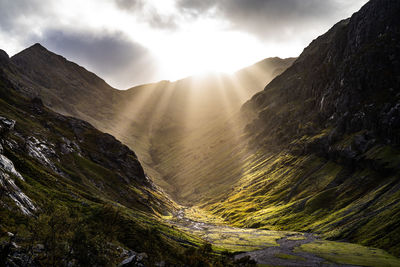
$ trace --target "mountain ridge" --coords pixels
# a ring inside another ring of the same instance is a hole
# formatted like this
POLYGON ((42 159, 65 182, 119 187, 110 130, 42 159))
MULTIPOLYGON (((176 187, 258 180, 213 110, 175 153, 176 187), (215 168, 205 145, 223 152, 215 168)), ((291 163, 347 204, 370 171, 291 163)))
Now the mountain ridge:
POLYGON ((139 254, 133 251, 146 252, 146 264, 152 264, 160 258, 174 262, 182 262, 181 254, 187 245, 197 246, 201 241, 178 230, 172 229, 160 219, 161 215, 174 211, 178 208, 147 176, 133 151, 109 134, 102 133, 85 121, 56 113, 45 107, 39 98, 28 99, 24 97, 14 88, 13 82, 7 80, 6 74, 0 69, 0 237, 1 265, 10 266, 35 266, 52 265, 65 266, 67 261, 74 265, 117 265, 127 258, 139 254), (151 257, 148 262, 147 255, 151 257))
POLYGON ((233 191, 207 203, 205 207, 239 226, 276 228, 317 232, 333 239, 344 239, 385 248, 398 256, 397 236, 400 230, 397 219, 399 208, 399 182, 398 178, 400 118, 398 113, 400 96, 399 79, 400 68, 399 59, 400 20, 397 15, 400 10, 400 2, 389 0, 371 0, 349 19, 339 22, 325 34, 313 41, 290 67, 244 104, 241 111, 245 121, 245 139, 249 144, 252 155, 245 162, 247 169, 233 191))
MULTIPOLYGON (((165 81, 133 87, 127 90, 120 91, 111 87, 92 73, 86 73, 86 70, 49 51, 38 44, 25 50, 11 58, 10 77, 19 88, 27 87, 25 94, 29 97, 40 97, 45 105, 60 113, 80 118, 89 122, 99 129, 115 136, 137 152, 142 162, 155 181, 170 193, 174 194, 174 181, 169 178, 169 166, 164 166, 154 169, 158 164, 155 155, 165 151, 165 146, 180 146, 180 135, 191 135, 199 125, 203 125, 213 120, 221 121, 233 111, 239 108, 243 101, 260 88, 277 73, 282 71, 293 62, 294 58, 284 59, 274 58, 266 59, 238 72, 237 76, 223 75, 210 75, 205 79, 200 80, 196 77, 189 77, 175 82, 165 81), (163 144, 158 140, 166 140, 168 144, 163 144), (189 102, 192 110, 187 111, 189 102), (17 73, 14 80, 12 73, 17 73), (83 71, 82 76, 78 71, 83 71), (92 83, 92 78, 97 81, 92 83)), ((186 177, 180 176, 176 178, 182 181, 186 177)), ((200 140, 207 146, 207 140, 200 140)))
MULTIPOLYGON (((109 95, 105 101, 91 104, 92 98, 71 99, 63 103, 65 111, 79 109, 75 114, 90 121, 116 136, 128 146, 137 148, 146 171, 180 203, 191 205, 196 204, 237 227, 313 232, 328 239, 345 240, 385 249, 395 255, 400 255, 399 239, 400 189, 399 173, 400 159, 400 53, 400 2, 395 0, 372 0, 350 18, 339 22, 323 35, 315 39, 293 63, 292 59, 273 70, 266 72, 254 79, 255 87, 244 91, 239 90, 253 85, 247 78, 210 76, 203 80, 192 77, 175 82, 164 82, 135 88, 121 93, 122 99, 109 95), (242 105, 260 84, 265 88, 242 105), (266 87, 267 77, 274 78, 266 87)), ((43 95, 44 103, 52 97, 43 95)))

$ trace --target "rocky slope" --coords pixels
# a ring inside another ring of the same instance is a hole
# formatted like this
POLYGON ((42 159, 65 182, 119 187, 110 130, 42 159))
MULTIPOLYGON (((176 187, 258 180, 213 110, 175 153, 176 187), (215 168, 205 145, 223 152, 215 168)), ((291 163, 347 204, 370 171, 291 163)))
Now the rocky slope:
MULTIPOLYGON (((100 132, 88 123, 79 119, 64 116, 54 112, 45 107, 39 98, 30 99, 22 97, 4 72, 0 71, 0 253, 0 266, 35 266, 52 265, 56 266, 115 265, 123 261, 132 262, 132 257, 142 264, 154 264, 158 261, 165 260, 182 264, 184 246, 200 244, 200 240, 172 228, 162 222, 159 215, 171 213, 177 207, 146 175, 134 152, 110 135, 100 132), (147 253, 140 255, 134 251, 147 253)), ((3 59, 0 64, 8 64, 3 59)))
POLYGON ((10 79, 16 84, 19 91, 30 97, 40 97, 44 102, 45 106, 50 107, 58 112, 76 116, 86 114, 87 117, 98 116, 112 112, 109 110, 113 105, 113 98, 116 90, 110 86, 103 80, 93 73, 87 71, 82 67, 72 62, 67 61, 64 57, 52 53, 39 44, 36 44, 14 56, 9 60, 10 64, 8 71, 10 79), (107 105, 104 105, 102 99, 109 99, 107 105), (97 116, 95 111, 101 112, 97 116), (86 112, 82 113, 83 109, 86 112))
MULTIPOLYGON (((400 183, 399 179, 400 153, 400 87, 400 35, 399 2, 395 0, 372 0, 349 19, 340 22, 309 45, 291 66, 243 105, 239 116, 235 115, 243 100, 265 82, 254 82, 258 85, 252 89, 247 88, 249 77, 244 70, 233 77, 220 76, 192 77, 172 83, 167 81, 133 88, 122 93, 105 86, 98 95, 95 88, 91 89, 92 83, 101 89, 104 84, 77 73, 85 71, 37 45, 10 59, 1 52, 0 62, 11 84, 22 92, 36 92, 54 109, 86 119, 98 127, 115 135, 127 145, 136 149, 148 172, 179 201, 191 204, 200 202, 204 208, 220 216, 235 226, 280 230, 293 230, 320 233, 323 237, 361 243, 386 249, 396 255, 400 255, 400 224, 398 219, 400 210, 400 183), (47 56, 58 60, 49 60, 55 65, 37 68, 35 61, 45 65, 47 56), (57 90, 65 92, 65 102, 57 102, 57 90), (78 90, 82 95, 69 96, 78 90), (31 59, 31 53, 39 58, 31 59)), ((7 159, 3 161, 10 173, 14 170, 7 160, 15 161, 8 155, 4 154, 7 159)), ((277 67, 264 75, 273 76, 285 67, 277 67)), ((19 189, 35 203, 34 199, 17 183, 19 189)), ((24 178, 24 173, 14 166, 24 178)), ((24 196, 17 200, 22 204, 24 196)), ((250 68, 247 72, 258 73, 250 68)))
MULTIPOLYGON (((212 147, 220 138, 209 138, 209 134, 219 136, 227 127, 226 122, 250 96, 261 89, 273 78, 293 63, 293 58, 286 59, 274 58, 266 59, 240 71, 233 75, 216 75, 212 74, 199 77, 191 77, 174 82, 165 81, 134 87, 125 91, 120 91, 110 87, 102 79, 60 56, 47 50, 38 43, 7 60, 9 64, 4 70, 20 92, 31 98, 37 96, 43 100, 44 105, 58 112, 86 120, 102 131, 108 132, 135 150, 149 175, 171 195, 184 201, 199 197, 194 191, 207 194, 209 185, 216 179, 208 179, 209 175, 205 173, 199 178, 198 174, 202 166, 193 162, 208 160, 213 156, 204 153, 204 147, 212 147)), ((221 186, 224 181, 217 181, 221 186)))
POLYGON ((242 107, 242 114, 246 122, 245 133, 251 155, 244 160, 245 170, 236 188, 230 194, 221 196, 221 201, 206 207, 240 226, 292 229, 319 232, 330 238, 350 240, 385 248, 400 256, 399 238, 400 234, 399 210, 400 182, 399 178, 400 94, 400 2, 393 0, 372 0, 349 19, 341 21, 325 34, 319 37, 308 46, 292 66, 266 86, 264 90, 256 95, 242 107))

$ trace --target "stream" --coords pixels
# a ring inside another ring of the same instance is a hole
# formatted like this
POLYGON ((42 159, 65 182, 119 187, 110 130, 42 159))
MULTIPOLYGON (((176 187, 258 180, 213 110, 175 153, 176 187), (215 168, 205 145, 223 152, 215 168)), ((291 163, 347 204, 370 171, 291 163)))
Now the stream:
POLYGON ((227 251, 235 253, 235 259, 239 259, 243 257, 249 256, 259 264, 270 266, 305 266, 309 267, 316 266, 330 266, 335 267, 340 266, 347 267, 360 265, 337 264, 329 261, 312 253, 299 250, 298 248, 302 245, 322 240, 317 235, 309 233, 252 229, 232 227, 225 224, 219 219, 194 208, 183 208, 167 220, 168 223, 182 230, 195 235, 211 243, 215 251, 227 251))

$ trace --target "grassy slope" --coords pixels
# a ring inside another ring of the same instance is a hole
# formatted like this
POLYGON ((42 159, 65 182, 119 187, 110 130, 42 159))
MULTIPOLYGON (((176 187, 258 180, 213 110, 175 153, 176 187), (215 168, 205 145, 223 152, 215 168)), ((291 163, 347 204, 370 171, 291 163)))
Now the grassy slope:
POLYGON ((46 105, 57 111, 84 119, 103 131, 110 133, 134 149, 148 174, 153 178, 155 182, 179 200, 194 201, 203 193, 208 194, 208 186, 215 181, 219 188, 227 188, 222 185, 228 181, 223 181, 201 169, 202 165, 195 162, 209 161, 210 155, 203 149, 215 146, 213 143, 221 141, 219 137, 209 139, 211 135, 215 135, 214 125, 230 132, 229 127, 225 127, 226 118, 232 115, 232 111, 237 111, 242 103, 254 93, 264 87, 267 82, 287 68, 294 60, 293 58, 284 60, 277 58, 266 59, 240 71, 232 76, 223 75, 217 76, 191 77, 175 82, 163 82, 135 87, 123 92, 113 89, 93 74, 59 56, 54 54, 37 44, 12 57, 11 61, 16 67, 7 72, 13 79, 29 86, 41 97, 46 105), (193 194, 192 188, 196 190, 200 194, 193 194), (38 64, 43 67, 37 69, 38 64), (176 188, 176 184, 183 185, 176 188))
MULTIPOLYGON (((399 8, 398 1, 372 1, 350 19, 337 24, 326 34, 315 40, 289 69, 269 84, 264 90, 253 97, 243 108, 247 121, 245 141, 249 141, 252 152, 250 156, 243 152, 245 170, 234 190, 206 203, 204 207, 237 226, 306 231, 322 233, 326 238, 347 240, 386 249, 398 257, 400 253, 399 239, 400 235, 399 167, 400 163, 399 124, 385 124, 385 106, 396 107, 400 100, 397 78, 399 68, 394 59, 399 57, 397 46, 399 37, 397 12, 399 8), (355 32, 364 37, 363 42, 354 48, 355 32), (365 147, 359 144, 365 138, 365 147), (391 29, 380 35, 383 29, 391 29)), ((224 168, 217 173, 224 174, 224 168)), ((390 120, 395 121, 395 115, 390 120)))
MULTIPOLYGON (((254 98, 254 102, 267 100, 272 106, 261 106, 256 124, 247 129, 253 134, 250 138, 253 144, 267 144, 267 147, 256 147, 248 150, 244 145, 248 140, 234 139, 241 135, 240 131, 231 132, 231 127, 216 121, 217 128, 210 122, 210 127, 194 133, 181 126, 184 121, 176 120, 172 112, 171 117, 165 120, 165 128, 161 127, 157 130, 146 128, 142 133, 151 133, 152 138, 143 141, 147 164, 157 163, 160 175, 166 177, 166 185, 178 183, 182 186, 177 193, 171 186, 170 191, 185 200, 196 201, 203 198, 204 207, 238 226, 259 227, 321 232, 326 238, 345 239, 386 249, 399 256, 399 227, 397 218, 399 210, 398 197, 398 147, 385 145, 379 142, 360 154, 356 166, 347 163, 345 158, 327 156, 312 148, 330 132, 332 128, 319 127, 314 121, 315 114, 327 112, 321 106, 323 94, 317 91, 307 99, 302 99, 302 92, 311 88, 324 88, 331 84, 337 86, 341 83, 340 79, 331 82, 329 72, 336 68, 333 63, 321 62, 316 58, 312 58, 313 66, 301 65, 300 71, 309 69, 305 76, 297 75, 297 68, 291 68, 291 77, 281 76, 280 81, 284 80, 283 87, 277 86, 277 81, 269 86, 267 92, 254 98), (300 88, 305 90, 290 91, 291 85, 301 84, 300 88), (281 149, 281 143, 276 140, 284 141, 284 147, 291 145, 293 149, 281 149), (269 117, 278 118, 277 122, 267 124, 269 117), (313 71, 318 72, 319 79, 313 79, 313 71), (215 199, 215 194, 224 189, 224 193, 215 199), (310 148, 305 154, 301 151, 306 147, 310 148), (322 67, 314 70, 315 65, 322 67), (272 105, 276 99, 278 104, 272 105)), ((312 46, 304 52, 319 55, 326 52, 325 47, 340 45, 347 40, 341 29, 346 27, 348 20, 338 24, 334 31, 341 35, 338 39, 325 38, 320 52, 319 47, 312 46)), ((339 152, 352 146, 355 137, 352 133, 331 143, 339 152)), ((112 132, 134 148, 138 139, 131 138, 130 133, 139 127, 133 125, 124 133, 115 128, 112 132)), ((148 110, 164 113, 152 105, 148 105, 148 110)), ((361 66, 370 66, 371 62, 360 61, 361 66)), ((154 118, 145 111, 142 118, 154 118)), ((185 110, 183 106, 179 106, 175 113, 185 110)), ((363 50, 369 59, 371 51, 363 50)), ((377 55, 385 60, 387 55, 377 55)), ((355 59, 365 58, 360 54, 355 59)))
MULTIPOLYGON (((18 186, 30 198, 39 209, 35 214, 39 215, 45 213, 50 204, 74 213, 80 222, 77 228, 88 227, 96 227, 96 233, 108 232, 108 227, 113 227, 112 241, 123 246, 139 252, 147 252, 153 260, 162 259, 168 259, 173 262, 177 260, 187 244, 201 244, 201 240, 169 227, 163 223, 157 214, 174 210, 176 205, 166 198, 163 193, 139 176, 127 183, 120 179, 120 175, 132 177, 132 173, 126 174, 107 165, 97 163, 89 157, 90 153, 98 153, 96 143, 105 135, 85 123, 84 130, 78 135, 85 140, 80 142, 81 152, 62 155, 56 147, 56 152, 59 157, 59 161, 52 159, 64 174, 69 176, 62 176, 31 157, 22 149, 11 149, 4 145, 4 155, 14 162, 15 167, 24 177, 25 181, 14 179, 18 186)), ((41 107, 33 107, 31 102, 17 95, 4 84, 0 84, 0 115, 16 121, 15 130, 2 137, 3 140, 14 141, 22 147, 26 136, 35 136, 49 143, 61 144, 64 137, 74 141, 76 133, 69 123, 77 119, 63 117, 41 107)), ((1 222, 1 234, 7 231, 20 233, 19 238, 27 238, 30 234, 22 230, 36 221, 35 217, 23 216, 15 205, 6 195, 2 194, 0 202, 1 222)), ((122 145, 116 142, 116 148, 121 152, 122 145)))
MULTIPOLYGON (((224 195, 222 201, 204 205, 207 209, 223 217, 235 226, 261 228, 279 230, 292 230, 322 233, 325 237, 335 239, 346 239, 364 244, 384 248, 397 255, 399 250, 399 231, 397 219, 400 214, 399 193, 396 186, 398 179, 397 175, 389 175, 385 177, 373 170, 364 168, 351 172, 339 164, 316 156, 296 156, 289 153, 283 153, 269 157, 251 158, 246 172, 239 182, 233 193, 229 194, 228 198, 224 195), (347 182, 338 185, 334 182, 345 178, 347 182)), ((382 160, 387 160, 391 163, 396 164, 391 157, 382 159, 379 153, 374 159, 378 162, 382 160)), ((376 147, 371 150, 384 150, 385 148, 376 147)))
POLYGON ((250 256, 262 263, 269 263, 273 265, 285 266, 298 263, 299 266, 320 266, 319 264, 335 264, 370 266, 400 266, 400 259, 395 257, 380 249, 372 248, 350 243, 329 241, 321 240, 317 235, 290 231, 279 231, 259 229, 252 229, 236 228, 225 224, 222 218, 192 207, 180 210, 177 216, 166 216, 164 217, 167 222, 179 228, 193 233, 205 239, 211 243, 216 251, 225 251, 237 253, 236 258, 241 258, 246 256, 250 256), (316 260, 315 256, 321 258, 316 260))

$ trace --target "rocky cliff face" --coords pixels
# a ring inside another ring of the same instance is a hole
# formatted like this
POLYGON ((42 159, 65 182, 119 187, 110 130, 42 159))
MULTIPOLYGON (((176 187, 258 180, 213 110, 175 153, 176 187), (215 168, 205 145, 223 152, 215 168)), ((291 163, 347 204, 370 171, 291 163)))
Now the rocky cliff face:
POLYGON ((399 143, 398 136, 399 124, 397 112, 399 100, 400 46, 399 47, 400 19, 396 14, 400 10, 398 1, 371 1, 362 9, 347 20, 342 21, 337 24, 328 32, 311 43, 294 64, 284 74, 273 81, 261 92, 244 105, 243 110, 255 116, 254 122, 248 127, 256 132, 266 131, 271 133, 281 125, 286 125, 286 129, 291 129, 274 140, 285 142, 292 137, 300 137, 304 134, 319 131, 331 127, 331 141, 336 138, 363 130, 368 131, 372 139, 379 137, 386 143, 399 143))
POLYGON ((289 68, 242 106, 242 115, 245 119, 245 139, 251 152, 242 165, 247 166, 234 190, 220 197, 223 203, 208 204, 209 209, 240 225, 286 229, 297 229, 322 233, 329 238, 347 239, 385 248, 398 255, 400 250, 398 245, 400 229, 398 220, 399 200, 400 119, 399 115, 400 97, 400 2, 393 0, 372 0, 351 17, 336 24, 332 29, 312 42, 289 68))
POLYGON ((36 208, 31 199, 24 194, 21 190, 15 183, 14 179, 25 181, 23 177, 16 169, 13 162, 4 155, 3 156, 4 150, 3 145, 12 147, 13 145, 7 142, 4 138, 5 135, 14 130, 15 121, 2 117, 0 117, 0 133, 2 137, 0 145, 0 179, 1 193, 2 195, 6 194, 21 210, 25 215, 32 215, 32 212, 36 211, 36 208))
POLYGON ((172 231, 160 221, 159 216, 175 210, 176 206, 150 179, 145 173, 135 153, 111 135, 101 132, 85 121, 56 113, 45 107, 39 98, 24 98, 14 80, 8 80, 9 75, 14 75, 8 66, 6 74, 0 69, 0 253, 0 266, 40 266, 53 264, 63 266, 68 260, 70 265, 115 265, 132 256, 132 250, 143 252, 153 255, 152 260, 170 258, 171 252, 178 253, 182 250, 178 236, 183 235, 178 231, 172 231), (53 237, 49 239, 50 232, 53 237))
MULTIPOLYGON (((148 197, 153 198, 147 191, 157 190, 152 183, 145 175, 143 169, 134 152, 110 135, 102 133, 97 130, 88 123, 78 119, 63 116, 52 112, 45 108, 40 100, 36 98, 30 101, 25 100, 9 90, 2 88, 2 103, 1 114, 8 117, 0 117, 0 132, 1 136, 0 167, 2 171, 2 181, 8 183, 4 188, 15 189, 14 192, 6 191, 14 199, 14 195, 21 194, 18 188, 11 180, 11 176, 24 181, 23 175, 15 169, 15 163, 10 158, 16 159, 20 168, 25 169, 24 160, 37 164, 50 173, 55 177, 84 184, 94 189, 93 193, 108 197, 114 201, 118 201, 132 208, 143 208, 150 211, 153 205, 144 198, 133 194, 129 188, 134 186, 143 190, 148 197), (85 172, 85 167, 89 169, 94 168, 89 172, 85 172)), ((26 213, 33 211, 33 206, 20 205, 25 201, 18 200, 17 204, 26 213)))

